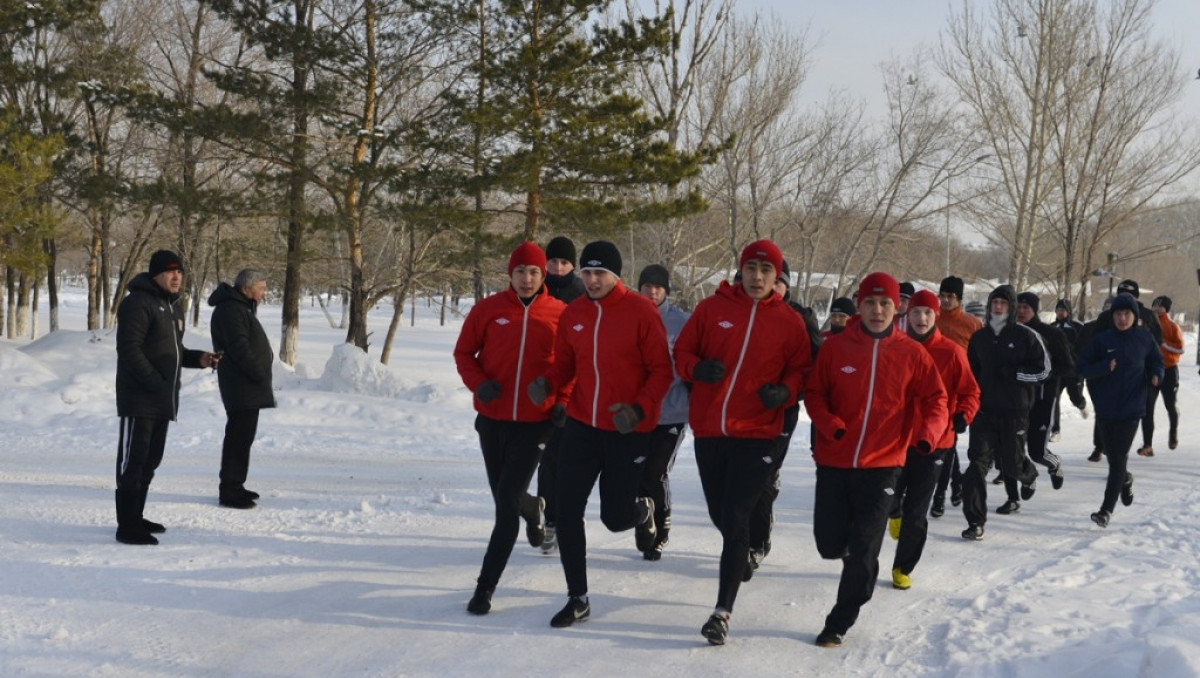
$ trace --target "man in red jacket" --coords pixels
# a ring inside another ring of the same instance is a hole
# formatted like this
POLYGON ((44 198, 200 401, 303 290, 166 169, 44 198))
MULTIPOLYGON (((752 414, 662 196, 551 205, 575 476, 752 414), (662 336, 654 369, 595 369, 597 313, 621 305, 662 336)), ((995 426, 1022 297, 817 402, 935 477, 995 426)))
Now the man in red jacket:
POLYGON ((555 333, 565 304, 548 294, 545 287, 546 255, 537 245, 527 242, 513 250, 508 265, 510 288, 480 301, 469 313, 454 349, 456 365, 464 384, 475 393, 476 425, 495 508, 495 521, 474 594, 466 609, 473 614, 487 614, 491 608, 491 598, 506 565, 518 534, 521 514, 528 520, 530 540, 537 547, 543 533, 542 501, 526 494, 541 455, 541 447, 550 434, 552 414, 561 417, 564 406, 557 401, 566 394, 566 389, 536 406, 520 393, 528 380, 546 373, 552 364, 555 333))
POLYGON ((710 518, 723 537, 716 608, 700 631, 712 645, 724 645, 736 596, 748 564, 751 514, 776 468, 775 458, 783 453, 776 439, 783 429, 785 409, 796 404, 812 355, 804 320, 774 291, 774 282, 783 265, 780 249, 767 239, 747 244, 740 257, 740 284, 721 283, 714 295, 700 302, 675 343, 675 361, 677 374, 693 385, 688 418, 694 432, 696 459, 710 518))
POLYGON ((928 534, 927 514, 942 470, 949 462, 950 455, 955 454, 955 435, 965 432, 979 407, 980 390, 970 369, 965 350, 942 334, 936 325, 940 305, 938 296, 927 290, 920 290, 913 295, 909 303, 907 335, 923 346, 933 359, 947 393, 947 409, 950 414, 949 424, 940 438, 934 441, 933 454, 923 454, 911 448, 907 451, 905 464, 898 483, 893 512, 896 530, 893 534, 898 540, 892 571, 893 588, 907 591, 911 586, 911 574, 921 558, 928 534))
POLYGON ((806 387, 805 405, 818 433, 813 453, 817 468, 814 515, 814 537, 819 554, 826 559, 842 559, 843 568, 836 602, 815 642, 822 647, 839 647, 847 630, 856 622, 861 607, 871 599, 879 568, 878 558, 896 483, 910 447, 929 455, 943 438, 948 424, 946 393, 934 361, 921 346, 894 328, 893 321, 900 302, 899 284, 892 276, 876 271, 863 279, 858 290, 859 316, 840 334, 829 337, 820 351, 806 387))
POLYGON ((654 501, 637 495, 662 401, 674 379, 665 328, 655 304, 621 283, 621 254, 614 244, 601 240, 585 246, 580 258, 580 271, 587 293, 569 304, 560 319, 555 342, 555 362, 549 371, 529 384, 527 391, 534 404, 543 404, 554 391, 574 381, 567 407, 557 478, 557 533, 560 557, 567 582, 569 601, 550 621, 553 627, 566 627, 589 617, 584 512, 594 485, 600 479, 601 522, 614 533, 636 527, 636 544, 643 555, 655 547, 654 501))

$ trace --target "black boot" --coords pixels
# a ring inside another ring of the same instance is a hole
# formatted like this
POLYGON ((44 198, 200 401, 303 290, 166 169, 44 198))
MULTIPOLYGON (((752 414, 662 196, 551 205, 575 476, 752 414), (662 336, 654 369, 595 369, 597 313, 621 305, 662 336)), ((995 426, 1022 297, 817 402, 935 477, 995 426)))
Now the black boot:
POLYGON ((116 489, 115 494, 115 499, 118 527, 116 533, 116 540, 124 544, 137 545, 155 545, 160 542, 150 533, 142 523, 140 512, 140 505, 143 500, 141 491, 136 489, 130 490, 116 489))
POLYGON ((250 509, 255 508, 256 503, 246 495, 243 489, 240 485, 228 485, 222 484, 219 489, 219 505, 225 507, 239 509, 250 509))
POLYGON ((148 520, 144 518, 144 509, 147 498, 148 488, 143 487, 139 492, 138 497, 138 514, 141 518, 141 523, 150 534, 160 534, 165 533, 166 527, 159 523, 148 520))

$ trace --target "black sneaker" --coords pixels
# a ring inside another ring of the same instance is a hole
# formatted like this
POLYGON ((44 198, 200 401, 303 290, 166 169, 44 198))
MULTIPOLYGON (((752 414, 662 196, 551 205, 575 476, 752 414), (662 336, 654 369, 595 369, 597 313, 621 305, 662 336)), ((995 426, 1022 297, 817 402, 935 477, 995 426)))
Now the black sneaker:
POLYGON ((1053 490, 1060 490, 1064 483, 1064 477, 1061 462, 1050 474, 1050 476, 1053 490))
POLYGON ((962 503, 962 496, 961 487, 951 487, 951 505, 958 508, 962 503))
POLYGON ((1101 510, 1091 514, 1090 518, 1094 523, 1100 527, 1107 527, 1110 519, 1110 513, 1102 509, 1101 510))
POLYGON ((1148 457, 1154 457, 1154 452, 1152 446, 1146 445, 1137 450, 1137 454, 1141 456, 1148 457))
POLYGON ((654 547, 650 550, 643 553, 644 559, 650 561, 656 561, 660 560, 665 549, 668 543, 668 537, 667 530, 663 530, 658 533, 655 542, 654 547))
POLYGON ((1022 499, 1028 501, 1033 497, 1036 491, 1036 479, 1027 485, 1023 484, 1020 488, 1020 495, 1022 499))
POLYGON ((714 612, 701 628, 701 633, 707 640, 712 645, 720 646, 725 644, 726 639, 728 632, 728 619, 714 612))
POLYGON ((1125 482, 1122 486, 1120 493, 1120 497, 1121 501, 1124 506, 1129 506, 1134 502, 1133 488, 1133 477, 1131 473, 1127 473, 1125 482))
POLYGON ((115 537, 118 542, 130 545, 156 545, 160 542, 139 524, 136 528, 118 528, 115 537))
POLYGON ((992 481, 992 485, 1000 485, 1004 484, 1003 474, 998 474, 992 481))
POLYGON ((473 596, 468 603, 467 610, 470 614, 479 615, 486 615, 490 610, 493 591, 488 589, 477 588, 473 596))
POLYGON ((643 497, 638 500, 644 503, 644 507, 646 512, 646 519, 635 527, 635 541, 637 549, 644 554, 653 550, 656 542, 657 533, 656 522, 654 516, 655 504, 652 498, 648 497, 643 497))
POLYGON ((519 512, 526 522, 526 536, 531 547, 540 547, 546 541, 546 529, 544 513, 545 507, 545 501, 544 497, 530 495, 526 493, 519 498, 519 512))
POLYGON ((246 495, 241 494, 229 495, 219 497, 219 505, 224 507, 238 509, 251 509, 256 507, 256 503, 246 495))
POLYGON ((981 541, 984 535, 984 528, 982 525, 972 524, 960 534, 964 540, 981 541))
POLYGON ((590 615, 590 606, 586 597, 581 597, 571 596, 564 607, 556 614, 552 618, 550 623, 552 627, 559 628, 566 628, 578 622, 585 621, 590 615))
POLYGON ((1020 502, 1009 500, 995 510, 997 514, 1006 515, 1018 513, 1020 510, 1020 502))
POLYGON ((742 581, 746 582, 750 581, 757 570, 760 566, 762 561, 765 557, 765 553, 762 550, 752 549, 748 551, 748 560, 742 576, 742 581))
POLYGON ((166 532, 166 527, 159 523, 142 518, 142 527, 150 534, 161 534, 166 532))
POLYGON ((1088 462, 1099 462, 1104 454, 1100 448, 1094 448, 1093 452, 1088 458, 1088 462))
POLYGON ((931 517, 938 518, 942 517, 945 512, 945 501, 944 496, 938 495, 934 496, 930 512, 931 517))
POLYGON ((1168 446, 1170 450, 1175 450, 1178 446, 1178 437, 1176 431, 1171 431, 1169 435, 1169 441, 1168 446))
POLYGON ((817 637, 815 643, 818 647, 831 648, 840 647, 844 641, 844 635, 835 632, 826 627, 817 637))

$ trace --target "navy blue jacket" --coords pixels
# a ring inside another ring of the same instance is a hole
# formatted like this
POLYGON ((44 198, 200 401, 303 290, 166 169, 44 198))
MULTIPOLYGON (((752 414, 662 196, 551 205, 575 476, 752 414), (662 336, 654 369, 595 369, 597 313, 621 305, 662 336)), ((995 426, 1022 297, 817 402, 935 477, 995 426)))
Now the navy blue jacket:
POLYGON ((1099 332, 1083 347, 1076 368, 1077 373, 1086 380, 1098 418, 1110 420, 1142 419, 1146 411, 1147 391, 1150 379, 1156 376, 1160 382, 1164 373, 1162 357, 1152 334, 1135 326, 1125 331, 1110 329, 1099 332), (1113 358, 1117 361, 1115 369, 1109 369, 1113 358))

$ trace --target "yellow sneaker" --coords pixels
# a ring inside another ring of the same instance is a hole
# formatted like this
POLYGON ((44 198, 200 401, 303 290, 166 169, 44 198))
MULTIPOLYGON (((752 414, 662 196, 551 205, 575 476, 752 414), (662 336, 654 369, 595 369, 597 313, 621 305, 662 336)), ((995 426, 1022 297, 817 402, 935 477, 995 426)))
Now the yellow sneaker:
POLYGON ((892 576, 893 588, 900 590, 906 590, 910 588, 912 584, 910 576, 903 573, 899 568, 892 569, 892 576))
POLYGON ((901 517, 888 518, 888 530, 890 535, 893 540, 898 540, 900 535, 902 519, 901 517))

